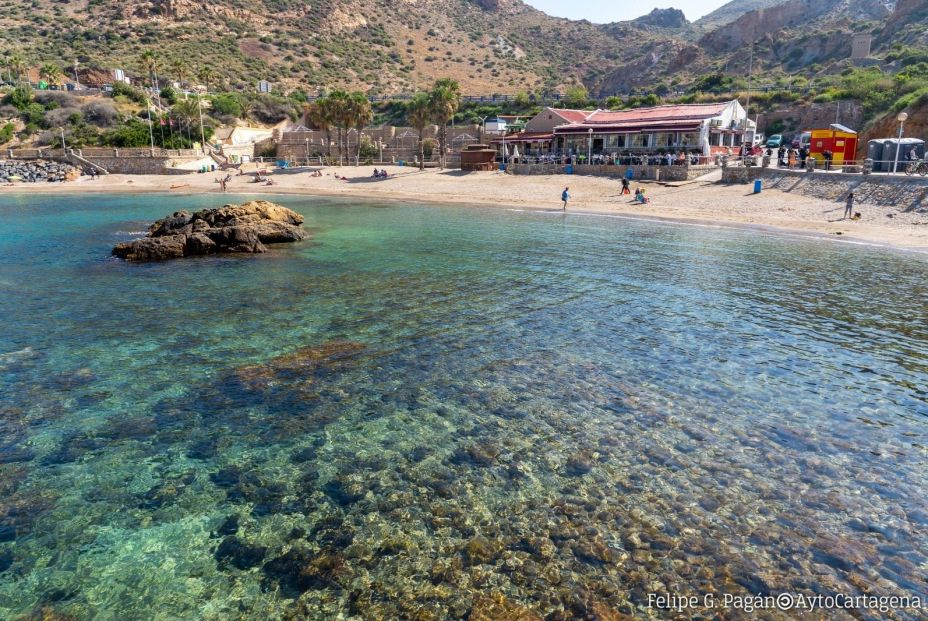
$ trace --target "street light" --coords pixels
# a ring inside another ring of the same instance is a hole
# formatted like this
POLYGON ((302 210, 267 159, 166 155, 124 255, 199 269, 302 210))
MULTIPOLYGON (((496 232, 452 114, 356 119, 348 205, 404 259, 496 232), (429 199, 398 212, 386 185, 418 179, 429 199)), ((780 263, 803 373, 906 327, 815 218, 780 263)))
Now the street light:
POLYGON ((593 128, 588 128, 588 151, 587 164, 591 164, 592 148, 593 132, 593 128))
POLYGON ((894 175, 898 169, 899 155, 901 148, 901 142, 903 135, 903 130, 904 122, 908 119, 908 114, 905 112, 900 112, 896 118, 899 123, 899 129, 897 145, 893 170, 894 175))
POLYGON ((61 137, 62 149, 65 153, 66 151, 65 136, 64 131, 64 127, 62 126, 63 127, 59 127, 60 133, 61 131, 61 137))

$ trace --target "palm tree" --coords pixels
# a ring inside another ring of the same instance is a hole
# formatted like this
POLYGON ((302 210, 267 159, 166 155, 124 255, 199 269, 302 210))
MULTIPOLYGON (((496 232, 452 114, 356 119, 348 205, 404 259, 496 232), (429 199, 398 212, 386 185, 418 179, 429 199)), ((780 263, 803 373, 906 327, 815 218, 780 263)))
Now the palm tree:
POLYGON ((64 74, 63 73, 60 67, 52 63, 48 63, 41 66, 40 71, 40 78, 47 82, 50 85, 59 85, 64 74))
POLYGON ((159 62, 153 50, 147 50, 141 54, 141 61, 144 68, 148 73, 151 83, 157 93, 159 91, 157 73, 159 66, 159 62))
POLYGON ((257 99, 251 95, 244 95, 239 97, 240 117, 243 120, 248 120, 253 113, 257 105, 257 99))
POLYGON ((344 138, 346 134, 345 130, 352 125, 352 120, 349 102, 349 96, 347 92, 339 89, 335 89, 325 99, 325 107, 331 123, 337 130, 338 141, 339 163, 341 163, 342 158, 346 156, 344 138))
POLYGON ((8 62, 8 66, 11 72, 16 73, 16 82, 22 82, 23 75, 26 71, 26 63, 20 55, 13 54, 8 62))
POLYGON ((26 70, 26 65, 22 58, 18 55, 14 54, 6 60, 6 65, 8 69, 11 82, 13 81, 12 77, 15 73, 17 83, 21 81, 22 75, 26 70))
POLYGON ((172 107, 173 116, 177 118, 183 125, 189 139, 191 139, 191 132, 194 126, 194 121, 199 117, 199 107, 197 101, 188 99, 179 101, 172 107))
POLYGON ((406 109, 406 113, 408 121, 418 132, 418 139, 420 170, 424 170, 424 129, 432 121, 432 111, 430 97, 428 93, 422 92, 417 92, 407 104, 406 109))
MULTIPOLYGON (((189 74, 187 65, 182 59, 174 59, 171 64, 171 67, 178 81, 178 85, 181 90, 184 90, 183 84, 189 74)), ((185 101, 187 98, 185 90, 185 101)))
POLYGON ((209 91, 210 83, 215 80, 216 75, 212 68, 208 66, 203 66, 198 70, 197 76, 205 85, 207 94, 209 91))
POLYGON ((312 124, 320 130, 326 132, 327 148, 327 157, 331 157, 331 134, 332 120, 329 114, 327 97, 321 97, 310 103, 306 104, 304 108, 308 119, 312 124))
POLYGON ((436 81, 430 93, 430 99, 433 116, 438 126, 439 156, 439 165, 443 168, 445 164, 445 150, 447 139, 447 124, 454 116, 460 105, 461 100, 460 85, 456 80, 449 78, 442 78, 436 81))
POLYGON ((352 125, 356 128, 358 133, 356 157, 359 161, 361 146, 361 132, 373 119, 373 113, 370 102, 365 94, 360 91, 354 91, 349 94, 347 103, 348 109, 348 114, 352 125))

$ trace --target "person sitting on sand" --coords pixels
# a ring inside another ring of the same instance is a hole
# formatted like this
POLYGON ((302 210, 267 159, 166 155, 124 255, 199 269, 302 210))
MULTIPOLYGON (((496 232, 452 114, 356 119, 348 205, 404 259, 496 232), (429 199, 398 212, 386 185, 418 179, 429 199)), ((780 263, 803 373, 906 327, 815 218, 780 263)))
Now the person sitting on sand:
POLYGON ((272 178, 268 178, 265 184, 265 185, 270 186, 275 185, 275 183, 272 178))
POLYGON ((650 202, 650 199, 645 196, 645 191, 640 188, 636 188, 635 197, 635 201, 636 201, 642 204, 646 204, 650 202))
POLYGON ((374 178, 379 178, 380 176, 380 171, 376 168, 374 168, 372 176, 374 178))

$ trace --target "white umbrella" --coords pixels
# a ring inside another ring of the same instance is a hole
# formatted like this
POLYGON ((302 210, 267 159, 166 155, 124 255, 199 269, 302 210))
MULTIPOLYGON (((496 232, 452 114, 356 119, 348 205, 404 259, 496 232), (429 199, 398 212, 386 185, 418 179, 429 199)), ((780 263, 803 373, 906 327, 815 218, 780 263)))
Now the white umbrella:
POLYGON ((514 158, 519 158, 520 156, 517 146, 518 145, 513 145, 513 149, 512 156, 514 158))

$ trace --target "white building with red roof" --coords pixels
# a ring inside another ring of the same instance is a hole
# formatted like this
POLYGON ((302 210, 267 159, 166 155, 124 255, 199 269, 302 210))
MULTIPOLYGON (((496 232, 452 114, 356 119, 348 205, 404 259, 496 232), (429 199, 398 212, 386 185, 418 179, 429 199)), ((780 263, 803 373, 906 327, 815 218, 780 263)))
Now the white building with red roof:
POLYGON ((745 110, 737 100, 722 103, 669 105, 618 111, 596 110, 581 121, 562 124, 554 128, 555 141, 551 144, 556 152, 583 155, 589 153, 598 154, 678 152, 682 150, 707 156, 731 149, 736 152, 745 136, 753 136, 756 126, 747 116, 745 110))

